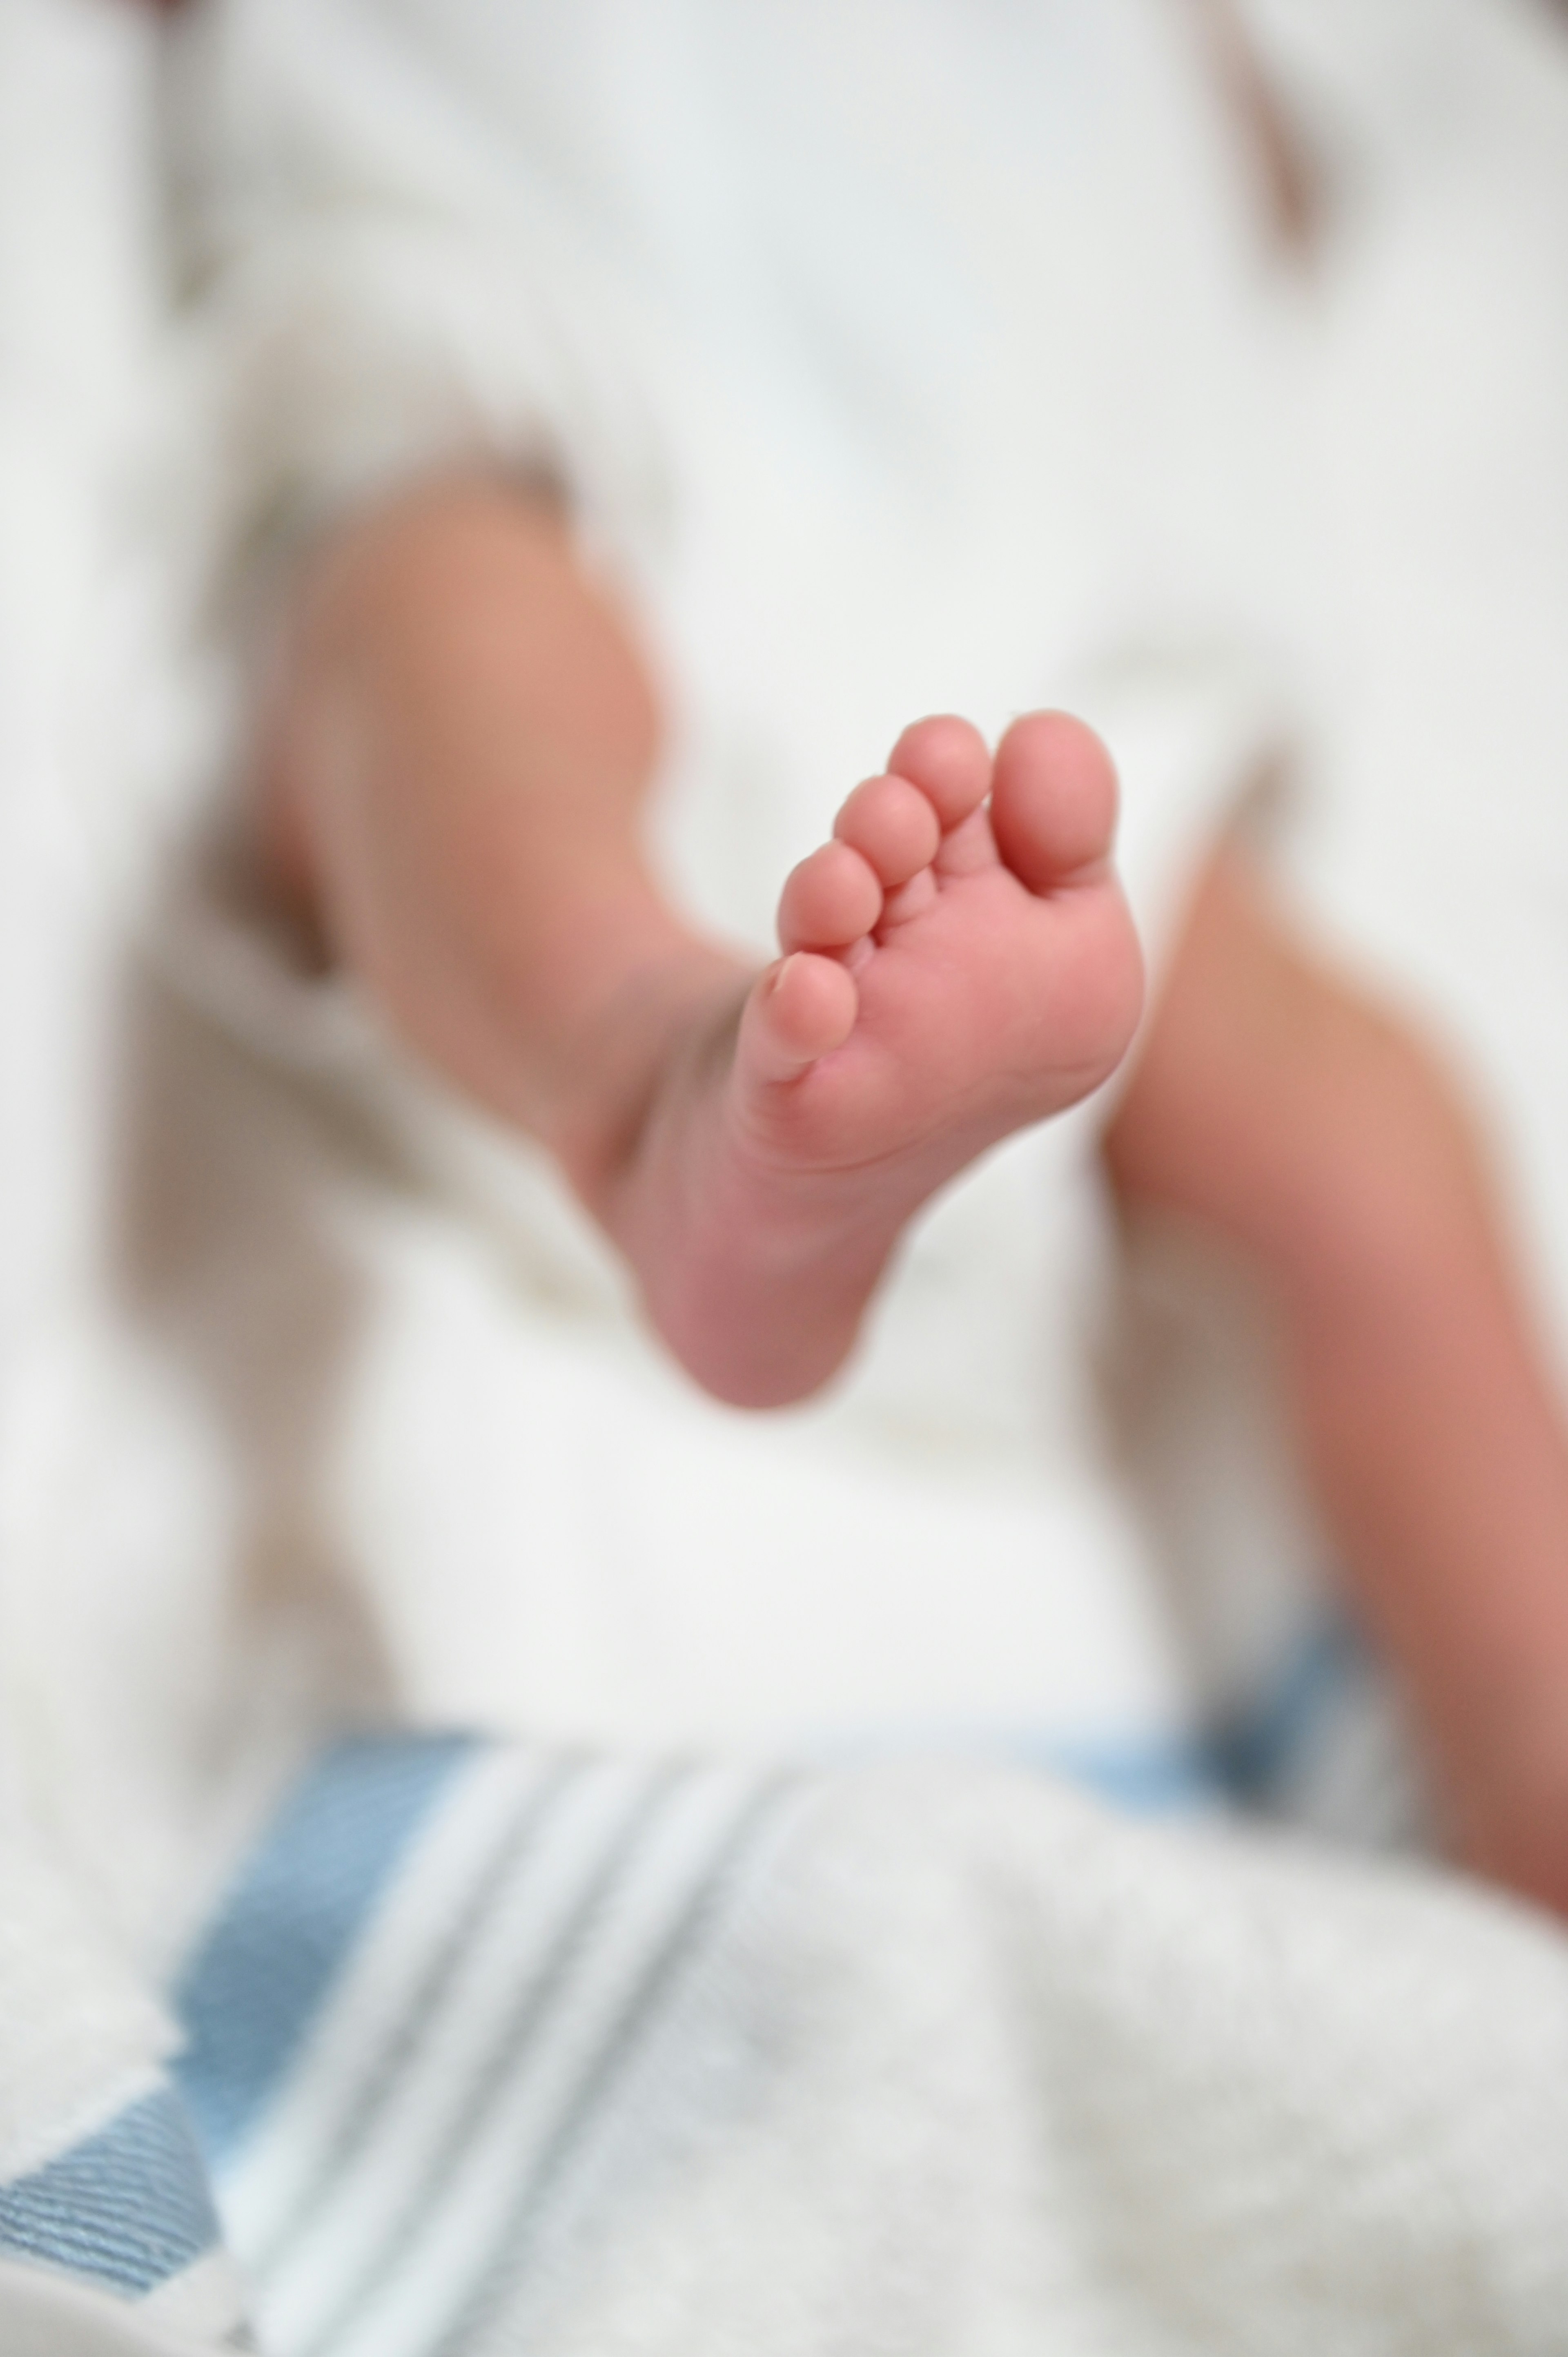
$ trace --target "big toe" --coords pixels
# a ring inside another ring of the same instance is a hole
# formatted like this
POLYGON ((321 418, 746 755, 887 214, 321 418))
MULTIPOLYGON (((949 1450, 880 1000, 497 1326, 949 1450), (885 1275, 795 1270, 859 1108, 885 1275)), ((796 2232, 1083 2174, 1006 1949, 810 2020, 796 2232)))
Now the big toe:
POLYGON ((1114 766, 1101 740, 1086 724, 1062 712, 1040 711, 1017 719, 1002 737, 993 764, 991 818, 998 851, 1004 863, 1032 892, 1043 893, 1092 873, 1109 858, 1115 833, 1118 792, 1114 766))

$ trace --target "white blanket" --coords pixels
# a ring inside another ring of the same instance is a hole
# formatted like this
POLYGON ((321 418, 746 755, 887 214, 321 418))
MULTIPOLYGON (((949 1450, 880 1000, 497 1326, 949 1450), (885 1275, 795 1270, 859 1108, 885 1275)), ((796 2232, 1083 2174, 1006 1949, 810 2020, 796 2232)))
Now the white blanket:
MULTIPOLYGON (((204 2150, 259 2347, 280 2357, 474 2357, 520 2349, 586 2357, 887 2352, 911 2357, 999 2357, 1047 2346, 1068 2357, 1543 2357, 1568 2345, 1568 1952, 1556 1930, 1456 1887, 1225 1835, 1144 1831, 1047 1784, 938 1767, 808 1777, 398 1737, 338 1747, 292 1794, 186 1965, 177 1994, 190 2036, 175 2072, 204 2150)), ((214 2342, 232 2318, 210 2202, 174 2095, 146 2084, 85 2136, 0 2189, 0 2249, 135 2298, 124 2318, 64 2287, 52 2295, 0 2260, 0 2315, 50 2352, 181 2349, 174 2323, 207 2313, 214 2342)))
MULTIPOLYGON (((5 0, 0 78, 6 1136, 0 1510, 0 2341, 19 2352, 210 2346, 252 2313, 264 2349, 310 2347, 386 2190, 344 2176, 331 2198, 361 2221, 325 2237, 327 2275, 274 2282, 252 2239, 242 2155, 258 2176, 304 2166, 389 2040, 413 2071, 405 1995, 449 1956, 521 1993, 549 1961, 539 1926, 598 1853, 558 1835, 522 1872, 470 1878, 484 1860, 484 1795, 519 1804, 547 1756, 536 1749, 465 1749, 359 1913, 331 1904, 318 1995, 231 2153, 168 2074, 193 1977, 302 1803, 270 1813, 319 1740, 343 1724, 463 1721, 635 1740, 610 1780, 656 1781, 645 1762, 697 1742, 752 1755, 896 1729, 1070 1756, 1148 1791, 1189 1763, 1192 1707, 1145 1567, 1145 1543, 1101 1450, 1075 1340, 1030 1409, 1059 1418, 1045 1474, 1007 1417, 1008 1261, 973 1299, 962 1350, 946 1346, 942 1467, 903 1379, 951 1332, 942 1254, 971 1253, 960 1206, 892 1315, 872 1414, 757 1439, 652 1370, 580 1236, 529 1199, 542 1254, 520 1262, 517 1166, 390 1065, 359 1011, 301 982, 253 916, 209 891, 139 952, 134 996, 112 962, 141 916, 132 858, 160 798, 221 759, 202 677, 158 647, 169 567, 147 567, 149 451, 188 395, 157 326, 150 27, 119 0, 5 0), (922 1449, 926 1525, 985 1519, 993 1614, 1013 1641, 947 1645, 939 1585, 920 1625, 864 1591, 851 1645, 837 1591, 788 1622, 800 1551, 755 1556, 757 1524, 812 1514, 825 1487, 845 1528, 872 1533, 922 1449), (777 1607, 725 1621, 742 1544, 777 1607), (103 1139, 107 1053, 134 1114, 113 1150, 103 1139), (1030 1599, 1042 1530, 1069 1568, 1030 1599), (623 1487, 611 1512, 599 1472, 615 1434, 623 1487), (481 1938, 472 1910, 486 1897, 511 1931, 481 1938), (385 2010, 361 2019, 354 1993, 380 1988, 385 2010)), ((1214 1834, 1138 1827, 1047 1784, 977 1769, 815 1770, 794 1780, 631 2060, 627 2093, 595 2074, 600 2050, 519 2033, 468 2059, 520 2106, 486 2199, 410 2212, 408 2260, 431 2331, 549 2349, 1554 2350, 1563 2346, 1563 1947, 1552 1929, 1459 1887, 1214 1834), (563 2084, 528 2093, 575 2052, 604 2111, 563 2084), (539 2177, 564 2122, 584 2123, 571 2169, 539 2177)), ((1566 613, 1562 534, 1491 533, 1498 514, 1560 515, 1565 393, 1498 444, 1496 405, 1518 384, 1568 385, 1553 319, 1564 78, 1544 12, 1478 0, 1375 14, 1394 48, 1370 78, 1355 45, 1366 12, 1263 13, 1328 154, 1348 139, 1362 166, 1330 253, 1332 431, 1324 440, 1336 496, 1365 521, 1359 580, 1375 696, 1335 689, 1302 887, 1360 953, 1480 1050, 1547 1286, 1552 1335, 1567 1260, 1561 1071, 1562 668, 1529 654, 1566 613), (1502 449, 1511 498, 1473 511, 1432 502, 1469 451, 1502 449), (1411 135, 1406 43, 1447 62, 1443 140, 1411 135), (1494 298, 1479 380, 1453 359, 1494 298), (1470 783, 1482 766, 1499 780, 1477 842, 1470 783), (1434 612, 1469 659, 1432 664, 1434 612), (1412 517, 1450 519, 1444 546, 1413 545, 1412 517)), ((1176 899, 1237 747, 1257 741, 1251 691, 1115 715, 1129 774, 1187 777, 1194 797, 1164 848, 1150 841, 1147 906, 1176 899)), ((562 2002, 607 1996, 639 1939, 687 1921, 612 1879, 584 1979, 562 2002)), ((376 2271, 341 2344, 362 2329, 379 2351, 401 2277, 376 2271)), ((694 1778, 719 1816, 764 1771, 733 1763, 694 1778)), ((1219 1528, 1242 1570, 1278 1524, 1233 1516, 1219 1528)), ((993 1184, 1021 1196, 1036 1182, 1026 1154, 993 1184)), ((417 2123, 434 2100, 415 2072, 403 2099, 417 2123)))

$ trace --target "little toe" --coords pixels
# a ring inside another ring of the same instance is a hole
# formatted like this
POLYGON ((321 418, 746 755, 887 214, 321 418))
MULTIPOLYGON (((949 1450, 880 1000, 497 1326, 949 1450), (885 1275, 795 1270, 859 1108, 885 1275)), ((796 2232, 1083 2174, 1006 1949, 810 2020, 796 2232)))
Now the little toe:
POLYGON ((841 809, 834 824, 833 835, 859 853, 872 867, 885 889, 897 889, 930 864, 940 842, 940 825, 931 798, 903 776, 886 775, 867 780, 854 790, 841 809))
POLYGON ((955 827, 981 805, 991 785, 992 763, 984 740, 972 724, 953 716, 937 716, 915 723, 902 733, 889 759, 888 770, 918 786, 932 803, 944 833, 955 827))
POLYGON ((1016 720, 1000 741, 994 762, 990 817, 997 849, 1004 862, 1031 891, 1039 894, 1093 875, 1109 857, 1114 837, 1118 795, 1115 770, 1103 743, 1087 725, 1062 712, 1036 712, 1016 720))
POLYGON ((742 1063, 760 1081, 777 1082, 796 1077, 850 1037, 858 1011, 858 987, 843 963, 808 952, 795 952, 776 963, 755 985, 743 1009, 738 1052, 742 1063))
POLYGON ((862 854, 846 843, 834 840, 822 846, 796 867, 786 880, 779 902, 778 931, 782 949, 845 949, 870 932, 882 914, 883 890, 875 869, 862 854))

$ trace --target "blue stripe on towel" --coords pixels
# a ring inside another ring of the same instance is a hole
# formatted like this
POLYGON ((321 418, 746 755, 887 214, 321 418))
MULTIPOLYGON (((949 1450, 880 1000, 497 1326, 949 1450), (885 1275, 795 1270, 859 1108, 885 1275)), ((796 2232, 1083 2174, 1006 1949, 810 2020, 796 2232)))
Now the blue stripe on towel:
POLYGON ((1215 1767, 1227 1788, 1242 1799, 1261 1800, 1295 1767, 1330 1707, 1367 1657, 1352 1624, 1337 1613, 1326 1616, 1305 1632, 1262 1697, 1217 1730, 1212 1745, 1215 1767))
POLYGON ((0 2187, 0 2255, 63 2270, 124 2295, 142 2296, 185 2269, 217 2244, 220 2234, 200 2152, 184 2107, 171 2090, 160 2087, 128 2106, 102 2127, 43 2167, 0 2187))
POLYGON ((1144 1815, 1179 1813, 1213 1806, 1219 1798, 1213 1772, 1201 1749, 1176 1742, 1122 1740, 1101 1743, 1042 1744, 1036 1755, 1038 1763, 1131 1813, 1144 1815))
POLYGON ((175 2071, 209 2161, 218 2166, 233 2154, 258 2119, 424 1813, 456 1769, 476 1749, 476 1738, 456 1735, 346 1738, 328 1750, 300 1783, 250 1859, 175 1992, 175 2005, 188 2039, 175 2071))
POLYGON ((1225 1797, 1208 1743, 1177 1736, 1147 1735, 1117 1728, 1101 1734, 1064 1736, 1042 1727, 1006 1722, 931 1721, 855 1738, 821 1738, 803 1754, 816 1767, 923 1757, 988 1762, 1063 1780, 1132 1814, 1155 1816, 1212 1811, 1225 1797))

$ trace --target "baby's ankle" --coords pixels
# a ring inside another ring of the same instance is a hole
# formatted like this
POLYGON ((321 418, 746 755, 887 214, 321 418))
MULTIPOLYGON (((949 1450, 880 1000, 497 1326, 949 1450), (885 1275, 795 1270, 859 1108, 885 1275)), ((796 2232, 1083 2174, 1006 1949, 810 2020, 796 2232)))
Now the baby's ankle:
POLYGON ((674 931, 641 944, 585 1003, 558 1042, 540 1132, 542 1140, 584 1205, 614 1233, 619 1200, 633 1176, 650 1125, 672 1085, 698 1076, 705 1059, 721 1064, 733 1039, 741 1005, 755 973, 742 962, 692 935, 674 931))

